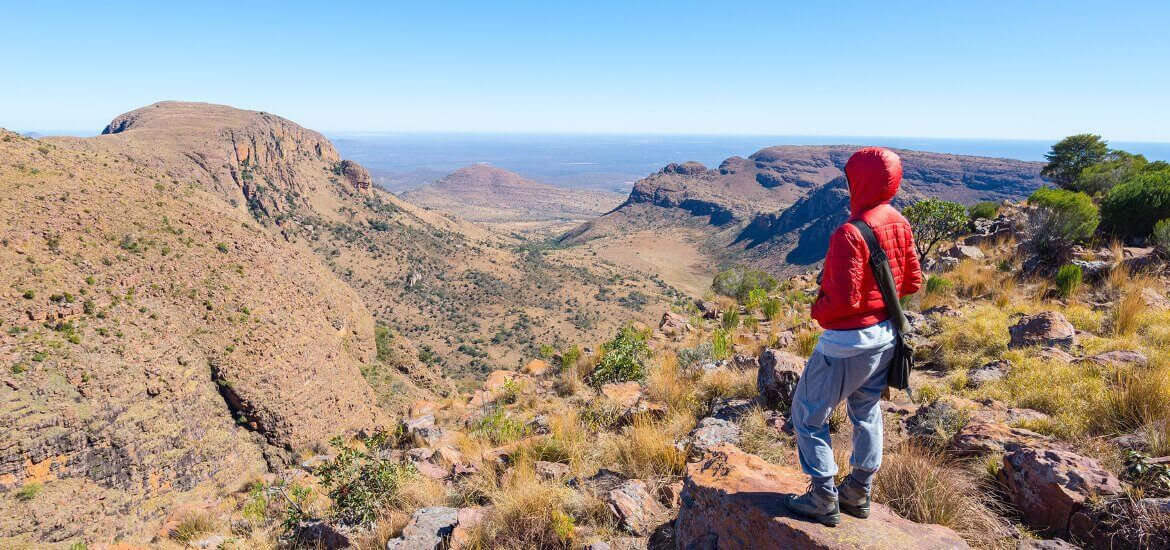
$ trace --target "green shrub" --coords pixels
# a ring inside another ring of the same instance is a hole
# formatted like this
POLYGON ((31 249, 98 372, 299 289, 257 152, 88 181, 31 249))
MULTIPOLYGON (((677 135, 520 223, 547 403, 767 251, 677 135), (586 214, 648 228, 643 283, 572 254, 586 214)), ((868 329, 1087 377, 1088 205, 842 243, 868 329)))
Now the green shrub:
POLYGON ((679 366, 683 368, 688 368, 697 364, 708 361, 714 358, 714 351, 713 344, 705 342, 697 345, 691 348, 679 348, 676 353, 679 366))
POLYGON ((1159 253, 1165 258, 1170 259, 1170 219, 1164 219, 1155 224, 1152 234, 1152 238, 1153 244, 1159 253))
POLYGON ((472 432, 485 438, 495 445, 502 445, 516 441, 527 435, 527 426, 521 421, 511 418, 503 407, 496 407, 473 426, 472 432))
POLYGON ((1033 193, 1027 201, 1037 207, 1029 212, 1026 230, 1026 244, 1030 252, 1043 262, 1050 265, 1065 260, 1071 253, 1074 245, 1091 237, 1100 222, 1099 209, 1087 194, 1062 189, 1042 188, 1033 193))
POLYGON ((763 302, 767 300, 767 292, 762 288, 755 288, 750 290, 744 302, 744 304, 749 310, 757 308, 761 306, 763 302))
POLYGON ((764 301, 761 305, 761 309, 765 316, 770 321, 774 321, 779 318, 783 305, 783 301, 778 298, 771 298, 764 301))
POLYGON ((1110 190, 1101 201, 1102 222, 1106 229, 1125 236, 1145 236, 1151 233, 1156 222, 1170 217, 1170 170, 1145 171, 1110 190))
POLYGON ((606 383, 636 380, 642 380, 646 374, 646 361, 651 357, 652 353, 648 345, 649 331, 638 331, 633 326, 627 325, 620 329, 618 334, 612 339, 601 346, 602 358, 592 374, 592 380, 594 384, 599 386, 606 383))
POLYGON ((712 343, 712 357, 717 360, 721 360, 729 358, 732 354, 733 340, 729 332, 723 329, 716 329, 713 334, 712 343))
POLYGON ((983 201, 971 206, 969 209, 969 214, 971 219, 994 219, 998 213, 1000 207, 999 203, 992 201, 983 201))
POLYGON ((778 284, 777 280, 763 271, 740 267, 736 267, 723 271, 716 275, 712 282, 712 288, 716 293, 735 298, 742 302, 746 301, 753 290, 760 289, 766 293, 775 289, 778 284))
POLYGON ((914 244, 920 260, 924 260, 934 247, 942 241, 956 238, 967 227, 968 219, 967 209, 961 204, 937 199, 923 199, 905 208, 903 214, 912 226, 914 234, 914 244))
POLYGON ((372 525, 381 512, 393 504, 403 483, 416 475, 414 467, 408 464, 404 465, 382 458, 379 454, 389 440, 387 434, 377 434, 363 440, 363 446, 348 446, 339 436, 330 441, 335 450, 335 456, 318 468, 315 472, 332 501, 331 511, 334 520, 347 526, 372 525))
POLYGON ((1095 195, 1107 192, 1117 185, 1128 180, 1147 166, 1148 162, 1144 156, 1131 154, 1124 151, 1111 151, 1109 159, 1086 167, 1069 187, 1069 189, 1095 195))
POLYGON ((561 352, 561 365, 562 369, 567 369, 576 365, 582 354, 580 347, 576 345, 574 345, 561 352))
POLYGON ((749 332, 755 332, 758 327, 759 321, 755 316, 749 314, 743 318, 742 323, 742 327, 749 332))
POLYGON ((1066 264, 1059 269, 1056 275, 1055 280, 1059 296, 1066 299, 1072 296, 1079 288, 1083 280, 1083 274, 1080 266, 1072 264, 1066 264))
POLYGON ((740 315, 737 308, 733 307, 723 313, 721 321, 721 324, 724 329, 731 330, 737 328, 740 323, 740 315))
POLYGON ((945 277, 931 275, 927 278, 925 286, 927 294, 942 294, 951 292, 954 288, 954 283, 945 277))
POLYGON ((21 501, 29 501, 33 499, 42 492, 44 486, 40 483, 30 483, 22 486, 16 493, 16 498, 21 501))

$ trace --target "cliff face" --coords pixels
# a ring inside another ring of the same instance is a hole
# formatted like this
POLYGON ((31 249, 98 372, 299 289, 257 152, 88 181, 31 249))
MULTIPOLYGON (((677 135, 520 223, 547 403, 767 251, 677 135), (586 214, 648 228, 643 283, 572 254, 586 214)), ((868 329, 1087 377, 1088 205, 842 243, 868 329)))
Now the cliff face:
MULTIPOLYGON (((829 232, 845 220, 848 195, 842 168, 858 146, 781 146, 765 148, 747 158, 731 157, 712 170, 697 163, 673 164, 637 182, 627 201, 618 209, 563 236, 563 242, 580 243, 614 234, 616 226, 627 232, 650 227, 661 228, 673 224, 693 228, 697 219, 710 225, 702 246, 719 264, 749 263, 781 271, 793 271, 823 259, 829 232)), ((1013 160, 904 150, 896 150, 904 164, 903 188, 895 205, 904 205, 920 197, 935 197, 969 204, 983 200, 1020 199, 1041 186, 1040 163, 1013 160)))
POLYGON ((31 140, 3 131, 0 152, 0 275, 0 352, 8 371, 0 391, 0 490, 42 486, 34 499, 3 498, 0 504, 0 539, 49 542, 69 539, 146 541, 174 504, 213 498, 238 489, 258 475, 323 445, 331 437, 390 425, 359 368, 375 360, 374 319, 359 297, 309 252, 260 227, 251 211, 229 205, 232 197, 249 197, 264 214, 282 212, 332 184, 327 168, 337 156, 318 135, 273 116, 239 111, 235 119, 220 108, 209 108, 211 122, 195 122, 198 105, 156 105, 118 118, 100 138, 31 140), (272 192, 258 195, 260 184, 272 192))

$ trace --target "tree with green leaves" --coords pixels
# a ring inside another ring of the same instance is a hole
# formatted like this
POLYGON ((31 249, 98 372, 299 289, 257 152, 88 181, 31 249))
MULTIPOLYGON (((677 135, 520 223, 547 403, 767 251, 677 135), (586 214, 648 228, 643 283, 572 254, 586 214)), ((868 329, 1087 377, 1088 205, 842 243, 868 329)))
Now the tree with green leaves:
POLYGON ((954 202, 935 199, 925 199, 915 203, 904 209, 903 214, 913 227, 915 245, 920 261, 925 261, 926 257, 937 244, 942 241, 957 238, 966 227, 968 222, 968 211, 964 205, 954 202))
POLYGON ((1083 169, 1075 181, 1068 188, 1072 190, 1083 192, 1090 195, 1098 195, 1107 192, 1114 187, 1141 172, 1149 165, 1148 161, 1143 155, 1130 153, 1120 150, 1115 150, 1110 152, 1106 159, 1083 169))
POLYGON ((1077 179, 1085 168, 1106 160, 1110 152, 1107 143, 1097 134, 1079 134, 1065 138, 1053 145, 1050 151, 1045 156, 1048 161, 1047 165, 1041 170, 1041 175, 1047 177, 1056 185, 1063 188, 1072 188, 1077 179))

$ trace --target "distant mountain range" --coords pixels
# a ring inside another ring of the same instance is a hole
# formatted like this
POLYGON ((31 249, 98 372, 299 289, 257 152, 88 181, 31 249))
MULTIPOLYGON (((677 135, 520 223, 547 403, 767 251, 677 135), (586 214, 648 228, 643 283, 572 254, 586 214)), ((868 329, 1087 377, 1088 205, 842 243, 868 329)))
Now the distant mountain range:
POLYGON ((504 225, 514 229, 540 229, 589 220, 613 209, 623 201, 623 195, 610 192, 562 188, 537 182, 503 169, 484 164, 475 164, 452 172, 435 182, 401 194, 402 198, 416 205, 452 213, 465 220, 496 225, 504 225))
MULTIPOLYGON (((730 157, 713 170, 697 162, 673 163, 636 183, 627 200, 618 208, 565 234, 560 241, 566 244, 593 243, 603 249, 608 241, 624 239, 628 235, 651 230, 660 235, 672 234, 686 235, 687 246, 696 248, 714 267, 749 264, 783 273, 798 272, 823 259, 829 233, 847 217, 848 193, 843 172, 844 163, 859 146, 784 146, 764 148, 747 158, 730 157)), ((986 200, 1022 199, 1045 183, 1039 172, 1043 163, 896 149, 903 161, 904 181, 895 206, 902 206, 918 198, 934 197, 970 204, 986 200)))

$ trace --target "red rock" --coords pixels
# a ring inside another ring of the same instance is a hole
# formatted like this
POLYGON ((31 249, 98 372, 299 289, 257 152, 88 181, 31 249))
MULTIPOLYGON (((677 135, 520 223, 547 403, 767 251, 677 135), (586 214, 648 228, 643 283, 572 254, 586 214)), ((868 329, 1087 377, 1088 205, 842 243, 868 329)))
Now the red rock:
POLYGON ((1011 337, 1008 348, 1013 348, 1033 346, 1055 346, 1070 348, 1075 344, 1075 327, 1061 314, 1054 311, 1047 311, 1021 318, 1016 324, 1009 328, 1011 337))
POLYGON ((669 515, 669 510, 655 499, 648 491, 645 482, 637 479, 631 479, 608 492, 608 502, 611 510, 626 530, 637 536, 647 536, 661 523, 665 521, 669 515))
POLYGON ((989 422, 973 421, 966 424, 952 439, 951 447, 958 456, 972 456, 988 454, 996 454, 1014 451, 1026 446, 1034 446, 1044 444, 1052 438, 1021 428, 1013 428, 998 422, 989 422))
POLYGON ((522 373, 534 376, 542 376, 550 371, 552 367, 551 364, 546 361, 539 359, 534 359, 522 368, 522 373))
POLYGON ((1004 465, 999 474, 1000 480, 1026 523, 1034 528, 1055 536, 1069 533, 1070 520, 1074 514, 1081 511, 1090 497, 1109 497, 1122 493, 1122 486, 1115 476, 1101 467, 1095 460, 1061 449, 1038 447, 1025 447, 1004 455, 1004 465))
POLYGON ((679 549, 726 549, 798 548, 807 549, 857 549, 866 548, 908 550, 919 549, 956 549, 969 547, 954 531, 939 525, 919 524, 900 517, 881 504, 873 504, 870 519, 862 520, 843 515, 841 524, 833 528, 792 516, 783 505, 782 495, 803 493, 809 480, 801 471, 774 465, 730 446, 723 446, 713 450, 704 461, 689 465, 674 534, 679 549))
POLYGON ((680 340, 693 330, 689 320, 686 316, 669 311, 665 311, 659 325, 659 328, 664 335, 674 340, 680 340))
POLYGON ((804 360, 789 352, 773 349, 765 349, 759 358, 759 369, 757 373, 757 388, 766 405, 773 408, 786 408, 790 406, 792 397, 804 366, 804 360))

